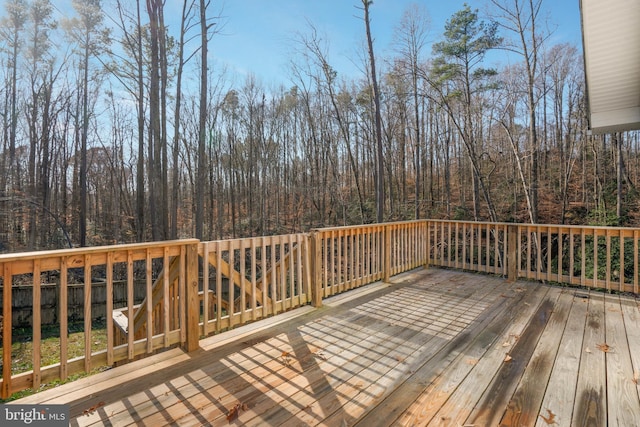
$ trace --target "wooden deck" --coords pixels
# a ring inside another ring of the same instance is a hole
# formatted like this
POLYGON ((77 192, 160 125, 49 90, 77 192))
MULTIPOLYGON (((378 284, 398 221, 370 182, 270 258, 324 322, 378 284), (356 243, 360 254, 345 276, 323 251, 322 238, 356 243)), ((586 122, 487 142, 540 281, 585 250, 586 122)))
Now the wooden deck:
POLYGON ((606 426, 636 426, 640 417, 640 314, 636 298, 523 282, 510 283, 499 277, 431 268, 394 277, 391 284, 375 284, 325 300, 322 309, 306 307, 200 341, 201 350, 188 354, 178 348, 25 398, 13 403, 69 403, 74 425, 179 425, 189 426, 212 425, 299 426, 303 425, 352 426, 422 425, 473 426, 606 426))

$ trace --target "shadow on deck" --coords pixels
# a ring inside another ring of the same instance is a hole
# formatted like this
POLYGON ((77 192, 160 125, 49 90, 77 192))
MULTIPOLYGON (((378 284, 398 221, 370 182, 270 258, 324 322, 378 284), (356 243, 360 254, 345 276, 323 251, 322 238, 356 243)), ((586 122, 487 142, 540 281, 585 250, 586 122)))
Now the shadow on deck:
POLYGON ((188 354, 175 349, 13 402, 21 404, 40 403, 69 403, 73 425, 278 425, 378 426, 395 425, 514 425, 608 425, 606 421, 635 426, 640 416, 638 389, 640 366, 640 316, 636 299, 569 288, 551 287, 532 282, 510 283, 499 277, 439 269, 418 270, 394 277, 391 284, 379 283, 327 299, 321 309, 305 307, 200 341, 201 350, 188 354))

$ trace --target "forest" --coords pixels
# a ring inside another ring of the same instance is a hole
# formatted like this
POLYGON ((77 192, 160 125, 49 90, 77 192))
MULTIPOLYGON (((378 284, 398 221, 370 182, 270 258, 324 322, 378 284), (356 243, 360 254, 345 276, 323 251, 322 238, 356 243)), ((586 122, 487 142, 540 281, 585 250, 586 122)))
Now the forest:
POLYGON ((490 0, 488 16, 466 5, 447 20, 443 34, 430 35, 428 4, 411 5, 398 23, 370 22, 368 11, 377 5, 369 0, 351 0, 362 21, 362 77, 346 78, 330 62, 330 37, 319 32, 312 22, 291 40, 290 86, 272 87, 251 73, 238 84, 212 61, 216 44, 225 42, 217 33, 223 20, 217 2, 206 0, 179 0, 182 14, 167 25, 165 0, 71 0, 72 9, 61 18, 52 0, 5 0, 0 21, 1 134, 0 159, 0 253, 195 237, 206 240, 298 232, 316 227, 426 218, 510 222, 639 226, 637 183, 640 178, 640 140, 638 131, 593 136, 588 131, 582 47, 564 43, 555 44, 542 0, 490 0), (394 25, 393 54, 376 55, 370 25, 394 25), (495 50, 507 51, 519 61, 497 68, 486 58, 495 50))

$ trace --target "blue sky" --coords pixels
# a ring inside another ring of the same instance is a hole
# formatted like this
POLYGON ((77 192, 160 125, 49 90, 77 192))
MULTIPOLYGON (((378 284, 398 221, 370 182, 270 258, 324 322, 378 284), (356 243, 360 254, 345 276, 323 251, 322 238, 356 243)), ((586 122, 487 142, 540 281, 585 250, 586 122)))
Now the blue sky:
MULTIPOLYGON (((362 21, 361 0, 227 0, 223 3, 213 1, 214 10, 221 10, 226 22, 222 33, 215 36, 210 46, 211 55, 216 65, 225 64, 236 80, 243 80, 247 74, 252 73, 265 85, 276 84, 291 85, 287 64, 292 57, 293 44, 291 40, 297 32, 308 33, 307 20, 311 21, 329 45, 331 65, 344 77, 358 78, 362 66, 359 53, 365 36, 364 25, 362 21)), ((407 6, 414 3, 424 6, 431 20, 429 39, 434 40, 440 39, 446 21, 457 11, 463 8, 464 0, 375 0, 370 8, 375 54, 382 57, 392 57, 392 36, 407 6)), ((554 33, 552 43, 568 42, 581 47, 579 0, 544 0, 544 16, 554 33)), ((490 6, 488 1, 466 0, 469 5, 483 16, 490 6)), ((430 47, 426 53, 430 55, 430 47)))

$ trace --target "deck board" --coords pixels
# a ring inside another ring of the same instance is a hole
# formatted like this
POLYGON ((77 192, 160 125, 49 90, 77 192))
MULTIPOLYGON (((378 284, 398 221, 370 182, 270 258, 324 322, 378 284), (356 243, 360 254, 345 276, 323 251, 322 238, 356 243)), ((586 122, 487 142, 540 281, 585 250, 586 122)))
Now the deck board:
POLYGON ((553 368, 541 406, 541 414, 536 421, 536 427, 546 427, 552 419, 560 427, 570 427, 573 413, 573 403, 575 399, 575 393, 581 355, 584 350, 583 341, 585 322, 587 317, 588 293, 574 292, 573 296, 574 300, 564 329, 553 368))
POLYGON ((607 401, 612 403, 607 405, 609 426, 625 426, 636 425, 640 420, 640 403, 636 385, 633 381, 633 371, 620 302, 619 295, 605 295, 606 329, 605 328, 606 343, 611 349, 605 354, 607 374, 607 401))
POLYGON ((529 323, 512 348, 506 356, 488 387, 465 423, 466 424, 490 426, 498 425, 511 398, 535 350, 540 337, 548 323, 558 296, 558 292, 550 292, 543 301, 529 323))
POLYGON ((73 426, 138 425, 223 426, 227 425, 272 426, 322 425, 327 426, 420 426, 499 425, 510 426, 629 425, 640 418, 640 312, 635 298, 520 281, 511 284, 501 277, 441 269, 418 270, 395 277, 390 284, 377 284, 328 299, 322 309, 303 308, 200 341, 201 349, 188 355, 176 349, 18 400, 14 403, 69 403, 73 426), (238 416, 229 421, 229 410, 238 406, 238 416))
POLYGON ((421 394, 399 418, 396 423, 405 426, 423 426, 435 419, 434 425, 445 424, 461 425, 473 407, 473 396, 477 400, 493 375, 488 368, 492 366, 499 366, 508 351, 513 344, 515 336, 519 336, 542 298, 546 295, 547 288, 532 286, 525 288, 516 288, 517 291, 527 291, 521 302, 513 307, 509 316, 510 322, 503 322, 503 328, 500 334, 486 347, 481 344, 469 351, 461 354, 427 387, 423 390, 421 394))
POLYGON ((606 426, 606 410, 607 406, 605 353, 599 349, 597 345, 605 343, 605 327, 604 294, 590 291, 588 303, 586 323, 584 333, 583 350, 581 354, 580 365, 573 412, 572 426, 606 426))
POLYGON ((534 425, 538 417, 541 405, 558 351, 560 342, 573 301, 573 297, 561 292, 553 309, 547 325, 542 333, 520 381, 512 397, 507 406, 506 411, 500 423, 501 426, 510 426, 515 427, 523 425, 534 425))
POLYGON ((411 374, 382 402, 376 405, 366 416, 359 420, 358 425, 365 426, 372 425, 376 423, 389 424, 401 415, 413 401, 417 400, 428 385, 437 380, 448 367, 453 366, 455 361, 461 357, 478 354, 494 341, 499 332, 505 327, 503 314, 507 311, 512 311, 518 309, 524 295, 510 292, 509 296, 502 294, 500 300, 496 301, 494 306, 484 311, 482 316, 478 316, 475 322, 467 327, 465 331, 435 353, 431 358, 422 360, 420 366, 410 370, 411 374))

